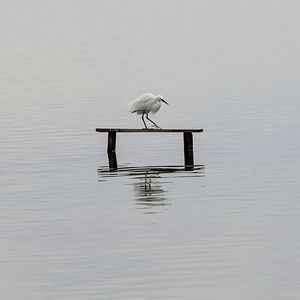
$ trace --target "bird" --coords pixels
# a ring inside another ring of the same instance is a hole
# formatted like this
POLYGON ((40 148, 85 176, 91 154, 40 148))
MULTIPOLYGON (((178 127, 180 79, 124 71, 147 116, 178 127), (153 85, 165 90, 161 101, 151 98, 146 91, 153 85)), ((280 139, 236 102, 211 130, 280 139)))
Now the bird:
POLYGON ((168 105, 169 105, 163 98, 161 95, 155 95, 151 93, 148 93, 144 94, 132 101, 127 103, 128 108, 131 113, 135 113, 138 115, 142 115, 142 120, 146 129, 148 128, 144 119, 144 115, 146 115, 146 119, 150 121, 153 125, 155 127, 159 129, 161 128, 154 122, 154 121, 149 118, 148 114, 150 113, 154 114, 155 113, 159 110, 161 106, 161 102, 163 102, 168 105))

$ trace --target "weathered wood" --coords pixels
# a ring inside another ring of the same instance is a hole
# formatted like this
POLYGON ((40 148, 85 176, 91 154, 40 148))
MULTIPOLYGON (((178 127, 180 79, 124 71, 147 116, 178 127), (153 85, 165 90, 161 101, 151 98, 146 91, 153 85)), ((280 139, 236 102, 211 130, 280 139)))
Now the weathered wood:
POLYGON ((108 143, 107 150, 110 170, 117 170, 116 146, 116 132, 143 133, 160 133, 164 132, 171 133, 177 132, 183 133, 184 145, 184 152, 185 170, 194 170, 193 143, 193 137, 192 133, 196 133, 203 132, 203 129, 160 129, 156 128, 146 129, 136 129, 114 128, 96 128, 96 132, 108 132, 108 143))
POLYGON ((195 133, 199 132, 203 132, 203 129, 159 129, 155 128, 141 129, 135 129, 117 128, 96 128, 96 131, 99 132, 131 132, 131 133, 135 132, 148 133, 155 133, 170 132, 195 132, 195 133))
POLYGON ((188 169, 192 169, 194 165, 193 150, 193 137, 192 132, 185 132, 183 133, 184 143, 184 152, 185 168, 188 169))
POLYGON ((109 162, 109 167, 111 170, 115 170, 117 169, 117 165, 116 150, 115 152, 116 146, 116 132, 108 132, 108 142, 107 151, 109 162))

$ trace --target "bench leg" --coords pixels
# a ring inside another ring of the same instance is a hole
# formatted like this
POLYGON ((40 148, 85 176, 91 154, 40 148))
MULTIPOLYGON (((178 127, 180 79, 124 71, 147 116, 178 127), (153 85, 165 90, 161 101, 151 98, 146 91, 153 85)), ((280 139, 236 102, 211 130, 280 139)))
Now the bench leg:
POLYGON ((117 165, 116 150, 115 152, 116 146, 116 132, 108 132, 108 142, 107 151, 109 163, 109 166, 110 170, 117 170, 117 165))
POLYGON ((185 132, 183 133, 184 143, 184 151, 185 169, 188 170, 192 170, 194 167, 193 148, 193 137, 192 132, 185 132))

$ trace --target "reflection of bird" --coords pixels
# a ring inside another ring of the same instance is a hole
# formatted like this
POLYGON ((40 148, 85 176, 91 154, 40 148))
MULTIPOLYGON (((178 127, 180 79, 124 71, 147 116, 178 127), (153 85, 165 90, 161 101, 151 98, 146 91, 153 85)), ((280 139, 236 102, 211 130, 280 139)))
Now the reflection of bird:
POLYGON ((146 93, 131 102, 128 103, 128 106, 131 113, 136 113, 143 116, 142 117, 142 118, 145 128, 147 128, 147 126, 144 119, 144 115, 146 114, 146 119, 153 123, 156 128, 160 128, 157 124, 148 117, 149 112, 150 113, 154 114, 155 113, 159 110, 161 106, 161 102, 163 102, 168 105, 168 103, 159 95, 155 95, 150 93, 146 93))
MULTIPOLYGON (((144 174, 139 174, 142 176, 137 177, 138 181, 133 183, 134 187, 134 198, 137 204, 143 209, 148 208, 160 207, 170 205, 166 200, 168 199, 165 197, 166 192, 163 188, 159 181, 156 181, 160 179, 159 173, 153 172, 155 173, 149 173, 148 171, 144 174)), ((157 211, 150 213, 155 213, 159 211, 157 211)))

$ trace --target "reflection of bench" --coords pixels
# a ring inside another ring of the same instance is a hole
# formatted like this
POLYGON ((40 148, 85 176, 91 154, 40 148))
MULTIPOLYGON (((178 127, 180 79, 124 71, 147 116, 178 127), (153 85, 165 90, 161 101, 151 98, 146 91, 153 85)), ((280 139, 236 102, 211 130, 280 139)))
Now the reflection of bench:
POLYGON ((141 133, 161 133, 165 132, 170 133, 182 132, 184 140, 184 153, 185 167, 187 170, 193 169, 194 165, 193 152, 193 137, 192 133, 203 132, 203 129, 128 129, 106 128, 96 128, 96 132, 108 132, 108 143, 107 150, 109 165, 110 170, 117 170, 116 145, 116 132, 141 133))

